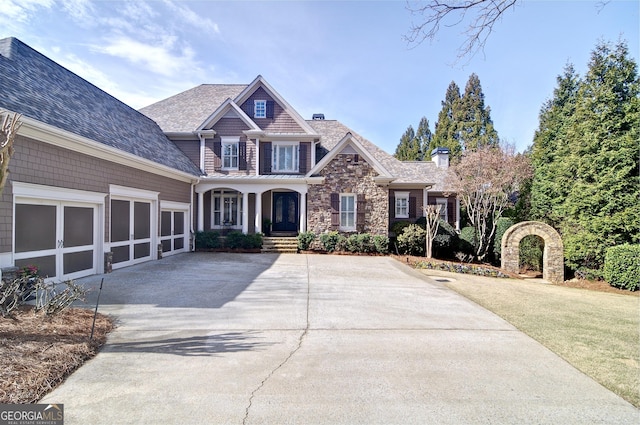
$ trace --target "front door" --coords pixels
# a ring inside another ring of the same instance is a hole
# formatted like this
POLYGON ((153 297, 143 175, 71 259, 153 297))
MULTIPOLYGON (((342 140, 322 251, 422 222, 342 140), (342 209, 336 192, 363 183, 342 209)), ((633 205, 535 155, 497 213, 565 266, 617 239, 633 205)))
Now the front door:
POLYGON ((298 193, 294 192, 274 192, 273 195, 272 230, 278 232, 296 232, 298 229, 298 220, 299 216, 298 211, 298 193))

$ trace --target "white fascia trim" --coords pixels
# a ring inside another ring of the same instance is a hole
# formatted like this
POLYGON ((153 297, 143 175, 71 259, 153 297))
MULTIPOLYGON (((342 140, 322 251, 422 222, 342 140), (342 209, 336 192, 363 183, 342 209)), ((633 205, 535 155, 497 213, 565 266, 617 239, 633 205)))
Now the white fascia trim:
POLYGON ((371 164, 379 176, 373 179, 377 182, 387 184, 395 179, 373 155, 366 150, 349 131, 335 147, 312 168, 307 174, 308 177, 318 173, 321 170, 343 150, 347 146, 351 146, 360 155, 366 158, 367 162, 371 164))
POLYGON ((232 109, 238 114, 240 118, 251 130, 256 131, 262 131, 257 125, 234 101, 228 98, 199 126, 197 130, 200 131, 212 126, 220 119, 231 109, 232 109))
POLYGON ((254 81, 251 83, 234 99, 237 104, 241 104, 248 99, 251 94, 255 91, 258 86, 262 85, 263 89, 268 92, 274 100, 282 106, 285 110, 304 131, 317 137, 319 136, 316 132, 293 107, 259 74, 254 81))
POLYGON ((90 139, 50 125, 28 117, 23 116, 21 120, 23 124, 18 131, 19 135, 56 146, 129 167, 186 182, 190 182, 198 178, 195 176, 175 169, 103 144, 90 139))
POLYGON ((162 200, 160 202, 160 209, 163 210, 172 210, 187 211, 191 208, 189 203, 184 203, 172 201, 168 201, 162 200))
POLYGON ((150 191, 141 189, 122 186, 111 184, 110 186, 109 184, 110 194, 113 197, 118 197, 139 199, 143 199, 148 200, 157 201, 159 196, 159 192, 150 191))
POLYGON ((389 188, 392 189, 411 189, 428 190, 432 188, 435 184, 436 183, 403 183, 401 182, 397 183, 395 182, 390 184, 389 188))
POLYGON ((313 142, 320 136, 311 134, 297 133, 264 133, 261 137, 261 141, 298 141, 313 142))
POLYGON ((11 184, 14 198, 29 198, 50 200, 72 202, 84 202, 96 204, 104 204, 107 194, 103 193, 57 187, 12 181, 11 184))

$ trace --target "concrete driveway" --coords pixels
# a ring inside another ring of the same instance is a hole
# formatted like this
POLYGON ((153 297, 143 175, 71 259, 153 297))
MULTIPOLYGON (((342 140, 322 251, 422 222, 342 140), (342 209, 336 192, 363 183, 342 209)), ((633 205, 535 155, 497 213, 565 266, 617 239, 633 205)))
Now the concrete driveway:
MULTIPOLYGON (((106 275, 99 311, 117 316, 118 326, 101 353, 41 401, 48 403, 64 403, 66 425, 131 424, 596 424, 621 424, 640 423, 639 411, 500 318, 427 277, 390 258, 310 255, 226 254, 191 253, 127 268, 106 275)), ((82 280, 88 286, 98 286, 101 276, 82 280)))

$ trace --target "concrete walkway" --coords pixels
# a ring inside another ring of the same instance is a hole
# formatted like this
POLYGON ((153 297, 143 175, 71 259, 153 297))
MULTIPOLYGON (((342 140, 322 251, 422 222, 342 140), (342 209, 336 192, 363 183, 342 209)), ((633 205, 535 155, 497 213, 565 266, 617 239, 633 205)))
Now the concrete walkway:
MULTIPOLYGON (((106 277, 99 311, 116 316, 119 323, 102 352, 41 401, 64 404, 66 425, 132 424, 341 424, 640 424, 639 411, 498 317, 443 286, 391 258, 311 255, 233 254, 184 254, 116 271, 106 277)), ((87 286, 99 286, 100 276, 83 280, 87 286)))

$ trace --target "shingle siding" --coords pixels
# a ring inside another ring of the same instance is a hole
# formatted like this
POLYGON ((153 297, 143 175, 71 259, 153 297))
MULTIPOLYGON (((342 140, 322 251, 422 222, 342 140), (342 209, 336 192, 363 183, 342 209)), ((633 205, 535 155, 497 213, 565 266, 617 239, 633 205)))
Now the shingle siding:
MULTIPOLYGON (((262 130, 272 133, 304 133, 304 131, 292 117, 276 102, 274 106, 274 118, 255 118, 251 114, 250 117, 262 130)), ((255 100, 260 100, 273 101, 272 97, 268 95, 266 91, 260 86, 241 106, 241 108, 246 111, 249 107, 252 108, 255 100)))
MULTIPOLYGON (((6 186, 0 204, 0 252, 10 252, 12 247, 13 207, 13 194, 11 185, 13 181, 109 194, 109 184, 159 192, 159 199, 186 203, 190 203, 190 184, 107 161, 19 136, 14 143, 15 153, 11 160, 9 182, 6 186)), ((108 205, 107 205, 105 229, 105 240, 108 241, 108 205)))

